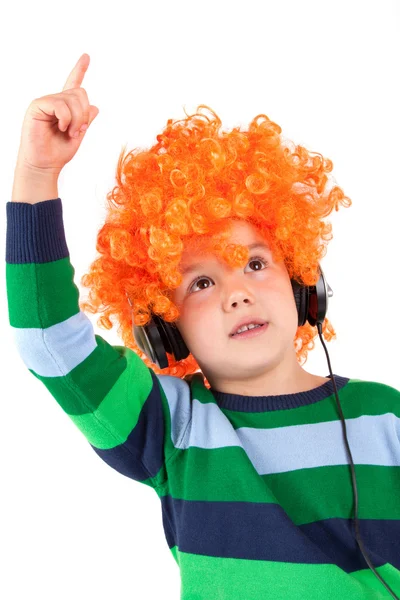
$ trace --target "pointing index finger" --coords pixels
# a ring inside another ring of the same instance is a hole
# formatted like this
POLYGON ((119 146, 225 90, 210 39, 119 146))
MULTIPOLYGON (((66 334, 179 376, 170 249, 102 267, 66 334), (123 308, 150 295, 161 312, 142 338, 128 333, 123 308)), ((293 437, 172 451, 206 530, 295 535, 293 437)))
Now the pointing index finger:
POLYGON ((90 57, 88 54, 84 53, 79 59, 69 75, 64 86, 63 91, 70 89, 77 88, 81 86, 83 79, 89 65, 90 61, 90 57))

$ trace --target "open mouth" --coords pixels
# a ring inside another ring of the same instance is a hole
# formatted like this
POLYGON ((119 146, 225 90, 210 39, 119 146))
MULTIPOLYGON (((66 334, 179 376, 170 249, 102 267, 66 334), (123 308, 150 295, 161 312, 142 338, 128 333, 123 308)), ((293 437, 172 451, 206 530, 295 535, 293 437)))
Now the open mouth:
POLYGON ((266 323, 262 325, 258 325, 252 328, 240 333, 235 333, 230 337, 240 339, 254 337, 261 334, 265 332, 265 331, 268 327, 269 323, 266 323))

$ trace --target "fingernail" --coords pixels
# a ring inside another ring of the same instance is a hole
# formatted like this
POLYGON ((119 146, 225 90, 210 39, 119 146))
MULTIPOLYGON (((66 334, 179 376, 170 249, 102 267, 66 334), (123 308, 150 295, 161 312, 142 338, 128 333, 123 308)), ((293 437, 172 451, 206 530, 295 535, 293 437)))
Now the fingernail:
POLYGON ((89 125, 85 124, 81 126, 80 131, 84 131, 87 130, 88 126, 89 125))

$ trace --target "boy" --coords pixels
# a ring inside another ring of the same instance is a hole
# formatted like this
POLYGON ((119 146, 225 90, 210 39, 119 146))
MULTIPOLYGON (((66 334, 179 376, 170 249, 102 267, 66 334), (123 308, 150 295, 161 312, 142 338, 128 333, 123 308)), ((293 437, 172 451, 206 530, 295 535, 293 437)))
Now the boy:
MULTIPOLYGON (((316 332, 309 323, 300 328, 291 283, 295 276, 306 285, 314 285, 328 227, 319 220, 345 199, 339 187, 324 195, 327 173, 333 166, 297 146, 293 152, 283 147, 279 127, 262 114, 255 118, 246 132, 219 133, 220 122, 197 113, 180 125, 171 121, 152 150, 134 154, 118 164, 118 185, 110 195, 109 216, 98 237, 99 258, 83 281, 92 287, 91 307, 107 306, 100 324, 110 327, 109 314, 117 314, 126 346, 110 346, 94 329, 80 307, 64 231, 57 179, 66 150, 60 148, 51 178, 44 169, 45 153, 32 145, 31 119, 25 119, 12 201, 7 203, 6 271, 10 321, 22 359, 35 377, 39 378, 80 430, 101 459, 124 475, 153 488, 160 498, 165 536, 180 569, 182 600, 234 600, 322 598, 357 600, 394 597, 367 566, 352 532, 353 496, 331 377, 309 375, 299 364, 316 332), (168 369, 160 369, 141 351, 131 326, 144 328, 153 314, 175 324, 191 355, 180 360, 168 352, 168 369), (257 320, 260 327, 240 333, 242 323, 257 320)), ((400 593, 400 392, 383 384, 334 375, 356 464, 361 534, 375 568, 395 592, 400 593)), ((71 132, 95 114, 80 86, 87 64, 81 59, 67 81, 63 94, 37 100, 29 115, 39 106, 65 133, 70 157, 80 147, 71 132), (72 118, 57 116, 47 107, 60 99, 69 106, 72 118), (84 117, 69 100, 70 89, 84 100, 84 117)), ((324 330, 326 340, 332 335, 326 318, 324 330)))

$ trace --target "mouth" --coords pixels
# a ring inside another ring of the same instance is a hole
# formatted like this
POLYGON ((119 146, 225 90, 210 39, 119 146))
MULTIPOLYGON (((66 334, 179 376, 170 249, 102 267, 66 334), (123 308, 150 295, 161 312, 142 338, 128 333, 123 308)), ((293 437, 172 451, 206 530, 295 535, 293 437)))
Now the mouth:
POLYGON ((246 339, 250 338, 255 337, 262 334, 268 329, 269 324, 268 322, 266 323, 261 325, 257 325, 257 326, 251 329, 245 331, 241 333, 237 333, 230 336, 231 338, 236 339, 246 339))

